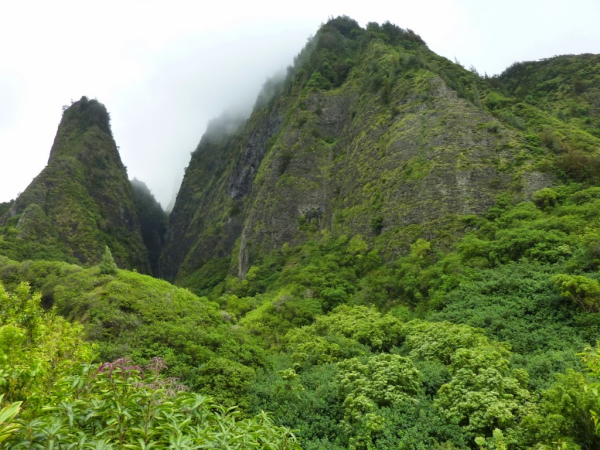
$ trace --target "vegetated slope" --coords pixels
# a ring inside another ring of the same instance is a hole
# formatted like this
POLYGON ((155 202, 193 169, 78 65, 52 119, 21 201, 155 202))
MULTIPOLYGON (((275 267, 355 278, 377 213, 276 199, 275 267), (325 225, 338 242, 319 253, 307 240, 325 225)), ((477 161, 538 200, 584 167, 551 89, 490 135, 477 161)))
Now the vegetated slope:
POLYGON ((111 132, 109 115, 104 106, 97 101, 83 97, 65 110, 52 148, 47 166, 14 202, 9 211, 1 217, 0 252, 4 255, 18 260, 33 259, 63 260, 88 264, 97 262, 108 244, 120 266, 139 270, 148 273, 150 269, 147 252, 143 242, 134 201, 134 195, 111 132))
POLYGON ((430 242, 418 238, 408 254, 387 265, 378 250, 357 235, 353 237, 324 235, 301 246, 274 251, 241 280, 230 276, 218 301, 251 334, 261 336, 272 351, 273 369, 260 371, 251 388, 255 410, 269 408, 277 422, 297 430, 305 449, 384 448, 473 448, 477 435, 505 442, 509 448, 524 449, 560 442, 573 448, 592 449, 599 445, 600 439, 590 422, 598 410, 596 396, 582 373, 591 370, 598 375, 597 354, 590 349, 600 332, 599 235, 599 188, 570 182, 536 192, 531 201, 520 202, 506 194, 482 217, 471 217, 469 232, 448 252, 434 249, 430 242), (587 346, 586 367, 580 354, 587 346))
POLYGON ((140 222, 142 238, 147 249, 152 273, 156 274, 157 270, 158 260, 164 244, 164 240, 168 221, 168 216, 159 203, 155 198, 145 183, 134 178, 131 182, 137 214, 140 222))
MULTIPOLYGON (((91 364, 96 346, 82 340, 81 325, 68 322, 53 310, 43 311, 39 293, 32 293, 27 283, 20 283, 11 293, 0 284, 0 353, 2 361, 0 392, 2 425, 0 429, 0 449, 36 448, 177 448, 181 449, 204 448, 240 448, 241 441, 244 448, 300 449, 291 431, 276 426, 264 413, 239 421, 240 411, 215 402, 209 397, 189 390, 178 380, 161 374, 167 367, 163 358, 155 357, 143 366, 126 357, 110 362, 91 364)), ((82 268, 73 266, 81 273, 82 268)))
POLYGON ((20 263, 0 256, 0 281, 11 290, 23 282, 29 283, 34 291, 40 292, 42 305, 46 308, 54 307, 56 312, 72 321, 83 324, 87 339, 97 344, 99 363, 126 357, 133 358, 138 364, 145 364, 155 357, 162 357, 170 368, 169 375, 178 377, 186 386, 200 392, 214 394, 219 401, 228 405, 243 404, 246 386, 252 381, 255 369, 266 364, 263 350, 242 330, 236 331, 216 303, 198 297, 186 290, 149 276, 123 270, 113 274, 104 274, 98 267, 86 268, 61 262, 41 261, 28 261, 20 263))
POLYGON ((483 78, 431 52, 417 35, 390 24, 370 24, 364 29, 345 17, 330 20, 299 55, 283 81, 268 83, 249 119, 232 133, 207 133, 192 156, 170 220, 165 247, 158 269, 162 276, 204 293, 230 273, 243 277, 253 263, 284 244, 296 246, 325 230, 338 236, 360 234, 383 250, 389 260, 406 251, 419 236, 446 247, 467 229, 470 215, 483 213, 501 192, 510 192, 524 200, 565 174, 557 161, 572 149, 593 155, 600 147, 600 139, 577 124, 563 122, 554 112, 526 103, 505 88, 500 79, 483 78))
POLYGON ((510 94, 542 109, 553 112, 563 121, 574 125, 597 137, 600 137, 600 55, 585 54, 581 55, 571 55, 557 56, 536 62, 528 62, 516 63, 504 71, 498 78, 510 94))
POLYGON ((14 201, 15 200, 12 200, 8 202, 4 202, 0 203, 0 216, 7 212, 11 207, 14 201))

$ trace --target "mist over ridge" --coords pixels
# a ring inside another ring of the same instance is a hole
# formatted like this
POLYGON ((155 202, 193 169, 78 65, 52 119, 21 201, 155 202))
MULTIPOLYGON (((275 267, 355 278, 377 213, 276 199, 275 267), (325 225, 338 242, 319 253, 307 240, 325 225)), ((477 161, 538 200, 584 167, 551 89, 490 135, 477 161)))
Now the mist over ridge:
POLYGON ((136 177, 145 182, 164 208, 168 207, 180 186, 184 168, 189 164, 190 153, 194 151, 203 135, 225 116, 238 118, 242 120, 249 116, 265 83, 290 64, 307 37, 294 35, 281 37, 281 42, 274 42, 273 36, 259 36, 254 38, 229 42, 208 49, 190 48, 180 52, 179 56, 169 56, 168 64, 172 72, 168 74, 157 72, 149 76, 147 83, 155 87, 148 96, 147 87, 144 91, 133 89, 126 104, 121 98, 115 106, 104 101, 113 113, 113 131, 130 178, 136 177), (138 133, 142 124, 148 124, 146 133, 138 133))

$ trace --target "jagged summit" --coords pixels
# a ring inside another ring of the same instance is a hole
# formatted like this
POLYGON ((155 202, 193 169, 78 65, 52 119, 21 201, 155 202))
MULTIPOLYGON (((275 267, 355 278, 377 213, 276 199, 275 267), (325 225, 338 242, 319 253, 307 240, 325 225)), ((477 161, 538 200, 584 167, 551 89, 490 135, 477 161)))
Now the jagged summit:
POLYGON ((132 189, 111 132, 109 115, 105 107, 97 101, 83 97, 65 110, 54 141, 47 166, 32 182, 0 220, 2 239, 0 243, 0 252, 14 259, 55 259, 88 264, 99 262, 106 245, 110 247, 118 265, 150 273, 147 251, 143 243, 132 189))

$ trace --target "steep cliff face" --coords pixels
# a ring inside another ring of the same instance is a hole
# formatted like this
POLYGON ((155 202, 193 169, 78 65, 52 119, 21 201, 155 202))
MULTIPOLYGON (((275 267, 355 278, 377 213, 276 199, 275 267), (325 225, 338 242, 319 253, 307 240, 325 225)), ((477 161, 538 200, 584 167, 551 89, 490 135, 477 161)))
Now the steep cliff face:
POLYGON ((253 255, 280 247, 283 243, 298 244, 316 230, 327 229, 336 233, 359 234, 393 242, 397 247, 407 244, 394 236, 412 225, 421 225, 421 232, 433 239, 446 229, 436 221, 449 222, 454 216, 479 213, 492 204, 497 193, 512 188, 512 176, 502 169, 513 161, 512 146, 518 146, 514 133, 498 124, 499 132, 490 133, 487 126, 498 123, 491 115, 460 98, 434 73, 422 73, 417 79, 409 77, 399 82, 389 95, 395 99, 390 105, 383 105, 377 92, 360 93, 361 87, 352 81, 334 92, 307 92, 302 100, 305 106, 301 122, 289 124, 282 130, 262 166, 250 196, 239 256, 239 275, 243 276, 253 255))
POLYGON ((149 272, 150 268, 146 249, 142 240, 140 225, 135 208, 133 192, 110 130, 109 116, 104 106, 95 100, 89 100, 85 96, 65 110, 52 148, 47 166, 15 201, 0 220, 1 229, 0 252, 14 259, 55 259, 94 265, 99 260, 106 244, 110 247, 117 262, 121 267, 149 272))
POLYGON ((213 277, 222 278, 228 269, 230 256, 242 230, 244 219, 245 198, 251 192, 252 184, 268 146, 269 140, 278 131, 282 121, 282 114, 274 109, 255 113, 247 122, 235 117, 225 116, 211 123, 192 156, 171 214, 163 252, 159 263, 159 274, 169 279, 178 279, 182 285, 200 287, 206 284, 210 285, 213 277))
POLYGON ((243 278, 253 261, 285 244, 296 245, 323 233, 363 235, 390 257, 402 252, 420 236, 446 246, 469 227, 471 216, 488 210, 500 193, 507 192, 517 198, 529 198, 535 191, 548 186, 561 174, 553 165, 559 151, 543 136, 548 126, 555 130, 554 138, 564 148, 576 147, 592 153, 600 149, 600 139, 573 123, 565 123, 551 111, 523 101, 498 79, 483 78, 431 52, 417 35, 389 24, 370 24, 364 30, 349 18, 336 18, 325 24, 299 55, 284 82, 270 88, 273 97, 257 104, 251 117, 233 133, 205 135, 190 162, 171 217, 160 268, 163 275, 200 291, 229 272, 243 278))

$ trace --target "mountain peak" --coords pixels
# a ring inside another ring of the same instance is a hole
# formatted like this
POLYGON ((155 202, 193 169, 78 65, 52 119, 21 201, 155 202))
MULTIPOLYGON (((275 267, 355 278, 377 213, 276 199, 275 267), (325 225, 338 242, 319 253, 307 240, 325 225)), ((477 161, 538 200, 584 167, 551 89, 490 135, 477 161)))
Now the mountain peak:
POLYGON ((369 243, 387 249, 385 257, 392 261, 419 237, 446 247, 467 230, 469 217, 485 213, 503 192, 520 199, 528 199, 538 190, 553 185, 560 174, 575 172, 590 159, 586 154, 598 151, 596 75, 592 56, 554 59, 541 63, 518 65, 500 77, 484 77, 434 53, 416 33, 389 23, 369 23, 363 28, 347 16, 330 19, 303 48, 283 79, 267 82, 250 117, 230 134, 223 133, 213 140, 209 131, 201 140, 187 168, 171 217, 158 273, 203 294, 208 285, 202 280, 224 278, 229 274, 244 276, 252 263, 285 246, 297 246, 324 233, 340 236, 362 235, 369 243))
POLYGON ((96 99, 89 99, 85 96, 82 96, 80 100, 74 102, 64 110, 61 125, 67 121, 72 121, 76 122, 80 129, 84 130, 95 125, 103 131, 112 135, 110 124, 110 116, 105 106, 96 99))
POLYGON ((97 101, 83 97, 65 109, 50 154, 48 165, 32 182, 2 217, 0 221, 8 240, 4 248, 0 244, 0 251, 14 259, 39 258, 94 264, 100 260, 106 246, 110 247, 116 260, 120 267, 135 268, 143 272, 150 272, 148 256, 143 241, 132 188, 110 129, 110 117, 104 105, 97 101), (31 238, 26 246, 11 236, 24 236, 26 231, 31 238))
MULTIPOLYGON (((72 147, 62 138, 67 135, 71 138, 77 135, 81 135, 93 130, 95 130, 112 141, 112 133, 110 125, 110 116, 105 106, 96 99, 89 99, 83 95, 80 100, 74 102, 69 106, 63 107, 63 115, 59 125, 55 141, 50 153, 50 160, 72 147)), ((74 152, 67 152, 71 154, 74 152)))

